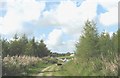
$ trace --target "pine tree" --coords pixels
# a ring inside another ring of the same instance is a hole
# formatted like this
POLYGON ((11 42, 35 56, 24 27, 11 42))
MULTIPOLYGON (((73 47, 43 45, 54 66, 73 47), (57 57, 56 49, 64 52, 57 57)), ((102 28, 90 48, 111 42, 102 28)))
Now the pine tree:
POLYGON ((10 48, 9 46, 10 50, 10 55, 12 56, 17 55, 21 55, 22 54, 21 50, 22 52, 22 47, 18 38, 14 37, 14 40, 12 41, 10 41, 10 48))
POLYGON ((117 33, 113 33, 112 40, 111 38, 112 42, 112 51, 113 53, 117 53, 118 51, 118 31, 117 33))
POLYGON ((27 55, 35 56, 36 51, 37 47, 35 41, 35 37, 34 37, 26 44, 25 53, 27 55))
POLYGON ((16 33, 13 38, 15 40, 19 39, 18 38, 18 34, 16 33))
POLYGON ((79 43, 77 43, 76 48, 76 53, 77 57, 83 60, 89 60, 89 59, 94 57, 98 57, 99 53, 99 49, 97 48, 99 48, 98 43, 98 35, 96 27, 96 24, 94 22, 90 21, 87 20, 85 24, 83 33, 81 37, 80 38, 79 43))
POLYGON ((117 41, 118 44, 115 46, 119 48, 117 48, 118 51, 116 52, 120 53, 120 41, 119 43, 120 37, 120 27, 117 32, 117 37, 118 37, 116 41, 117 41))
POLYGON ((50 53, 50 49, 49 51, 47 47, 46 46, 46 45, 43 40, 41 40, 38 46, 37 56, 38 55, 40 57, 44 57, 49 55, 50 53))
POLYGON ((28 42, 28 38, 27 38, 26 34, 23 34, 21 38, 19 39, 20 43, 21 47, 22 45, 21 53, 22 55, 26 53, 25 52, 26 46, 28 42))
POLYGON ((112 42, 110 38, 110 37, 109 33, 105 32, 104 32, 100 35, 99 39, 100 51, 101 54, 102 52, 102 55, 106 57, 108 54, 108 53, 112 52, 112 46, 113 48, 112 42))
MULTIPOLYGON (((6 57, 9 53, 10 55, 9 48, 10 44, 9 43, 6 39, 1 39, 2 44, 1 48, 2 46, 2 57, 6 57)), ((0 43, 0 45, 1 45, 1 44, 0 43)))

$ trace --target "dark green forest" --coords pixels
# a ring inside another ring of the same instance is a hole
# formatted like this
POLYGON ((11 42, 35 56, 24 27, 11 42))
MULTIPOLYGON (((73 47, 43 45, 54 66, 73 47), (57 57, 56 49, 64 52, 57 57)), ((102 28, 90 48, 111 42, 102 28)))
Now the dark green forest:
POLYGON ((4 38, 1 38, 0 40, 2 44, 2 56, 3 58, 7 56, 7 55, 12 56, 19 55, 17 56, 24 55, 33 56, 43 58, 41 57, 52 56, 54 57, 55 56, 64 56, 67 54, 63 53, 65 54, 61 53, 61 54, 56 52, 52 52, 49 50, 44 42, 44 40, 36 41, 35 38, 36 37, 34 37, 30 39, 28 38, 26 34, 21 35, 23 36, 18 36, 16 33, 13 38, 13 40, 8 40, 4 38))

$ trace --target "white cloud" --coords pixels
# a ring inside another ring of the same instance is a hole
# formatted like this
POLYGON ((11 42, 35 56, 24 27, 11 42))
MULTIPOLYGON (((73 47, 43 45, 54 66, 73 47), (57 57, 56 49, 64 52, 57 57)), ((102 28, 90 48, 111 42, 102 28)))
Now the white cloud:
POLYGON ((75 40, 66 40, 68 41, 64 41, 62 42, 61 40, 60 44, 61 42, 61 45, 57 46, 51 50, 54 52, 58 52, 59 53, 64 52, 62 53, 70 52, 74 52, 75 48, 75 40))
POLYGON ((118 1, 120 0, 105 0, 107 1, 98 0, 98 3, 104 7, 104 8, 108 11, 100 15, 99 19, 100 23, 104 25, 104 26, 108 26, 113 25, 118 23, 118 1))
POLYGON ((113 7, 118 7, 118 4, 119 0, 97 0, 98 2, 98 4, 102 5, 104 8, 108 10, 112 8, 113 7))
POLYGON ((23 28, 22 24, 24 23, 22 22, 36 20, 39 18, 40 14, 40 12, 44 9, 45 5, 45 3, 43 2, 39 3, 41 2, 37 2, 34 0, 7 0, 7 13, 2 20, 2 23, 0 27, 0 33, 5 34, 15 33, 17 30, 17 32, 22 30, 23 28))
POLYGON ((104 25, 107 26, 115 24, 117 24, 118 20, 118 8, 116 7, 112 7, 114 8, 110 8, 108 12, 101 14, 99 18, 100 22, 104 25))
POLYGON ((0 25, 1 25, 3 21, 3 17, 0 17, 0 25))
POLYGON ((9 10, 11 11, 8 11, 6 16, 2 19, 1 26, 0 25, 1 29, 0 27, 0 33, 5 34, 17 31, 19 29, 20 31, 21 27, 20 24, 21 24, 20 20, 21 21, 20 17, 21 19, 20 15, 19 17, 16 13, 15 14, 13 10, 9 10))
POLYGON ((97 13, 96 14, 97 8, 97 3, 98 2, 94 1, 87 0, 83 2, 80 7, 77 7, 74 2, 70 1, 61 1, 61 2, 53 12, 53 10, 49 11, 47 11, 43 12, 43 16, 42 20, 43 18, 42 22, 41 19, 39 20, 39 24, 41 24, 42 23, 42 25, 45 20, 49 21, 47 23, 47 25, 54 25, 61 26, 62 29, 65 33, 72 34, 80 33, 82 29, 84 22, 88 19, 94 19, 96 17, 97 13))
POLYGON ((53 31, 49 33, 48 38, 46 41, 46 45, 47 44, 49 48, 53 48, 54 47, 55 49, 55 46, 58 46, 60 42, 62 34, 62 31, 59 29, 54 29, 53 31))
POLYGON ((65 42, 63 42, 63 44, 59 49, 59 51, 62 46, 64 52, 74 52, 75 51, 75 47, 76 41, 74 40, 69 40, 65 42), (66 47, 65 49, 63 48, 66 47))
POLYGON ((94 1, 87 0, 83 2, 80 7, 76 7, 76 5, 71 1, 61 1, 61 5, 60 3, 55 10, 52 10, 43 12, 43 18, 42 18, 38 21, 41 25, 39 26, 43 25, 47 25, 52 26, 50 25, 56 26, 56 25, 61 27, 61 30, 56 30, 56 29, 51 32, 48 37, 48 40, 46 41, 48 45, 48 47, 54 51, 65 51, 67 50, 73 52, 74 47, 72 46, 74 46, 74 42, 70 40, 69 39, 66 43, 65 41, 64 44, 60 41, 62 36, 62 33, 66 33, 69 34, 74 37, 73 39, 77 40, 82 31, 82 26, 83 28, 84 22, 88 19, 95 19, 95 18, 97 14, 97 3, 98 2, 94 1), (65 47, 67 48, 64 48, 65 47))

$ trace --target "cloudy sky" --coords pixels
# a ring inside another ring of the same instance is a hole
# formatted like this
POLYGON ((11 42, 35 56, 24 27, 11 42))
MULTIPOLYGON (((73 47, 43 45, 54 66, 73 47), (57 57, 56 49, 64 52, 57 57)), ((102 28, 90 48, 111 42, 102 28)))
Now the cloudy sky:
POLYGON ((84 23, 87 19, 92 20, 94 20, 97 24, 97 26, 99 33, 105 30, 106 31, 110 33, 110 34, 117 31, 118 26, 117 21, 118 23, 118 1, 120 0, 51 0, 53 1, 49 0, 0 0, 0 34, 1 36, 6 38, 11 39, 14 34, 17 33, 25 33, 30 37, 35 36, 36 38, 36 40, 44 39, 46 44, 47 44, 47 47, 54 52, 73 52, 75 48, 74 46, 75 46, 76 41, 78 41, 79 37, 82 32, 82 29, 84 25, 84 23))

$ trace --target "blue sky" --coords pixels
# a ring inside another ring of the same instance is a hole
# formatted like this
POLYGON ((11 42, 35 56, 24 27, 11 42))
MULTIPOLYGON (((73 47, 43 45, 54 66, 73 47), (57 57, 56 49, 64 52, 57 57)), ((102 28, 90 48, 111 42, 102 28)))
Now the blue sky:
POLYGON ((117 23, 118 21, 118 10, 117 12, 118 4, 118 0, 91 0, 93 1, 87 0, 52 0, 54 1, 46 0, 1 0, 0 3, 0 33, 2 36, 3 37, 10 39, 12 39, 12 37, 15 33, 19 33, 20 34, 25 33, 30 37, 35 36, 36 38, 36 40, 44 39, 47 46, 51 51, 56 52, 60 52, 58 53, 65 52, 74 52, 75 48, 75 44, 78 40, 82 32, 82 28, 84 27, 84 23, 87 19, 94 20, 97 24, 98 31, 99 33, 105 30, 105 31, 109 32, 110 36, 113 32, 116 32, 118 27, 117 23))

